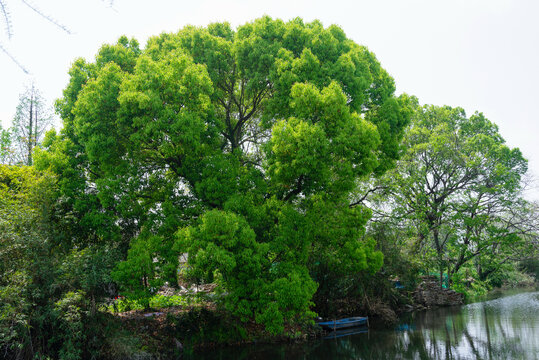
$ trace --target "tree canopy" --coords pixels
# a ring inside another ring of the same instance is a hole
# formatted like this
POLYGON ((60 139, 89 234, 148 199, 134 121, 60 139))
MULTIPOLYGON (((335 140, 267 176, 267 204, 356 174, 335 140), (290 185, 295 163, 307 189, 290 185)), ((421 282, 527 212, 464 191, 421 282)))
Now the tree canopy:
POLYGON ((319 279, 312 280, 313 267, 330 262, 336 271, 375 271, 381 266, 382 256, 361 236, 370 212, 360 205, 351 206, 350 197, 358 182, 383 173, 393 166, 400 153, 400 140, 411 113, 408 96, 394 97, 394 82, 370 51, 347 38, 338 26, 323 27, 320 22, 304 23, 300 18, 287 22, 264 17, 233 30, 228 23, 216 23, 203 28, 189 26, 176 33, 165 33, 150 39, 143 50, 136 41, 121 37, 116 45, 103 45, 93 63, 78 58, 70 71, 70 81, 56 107, 65 125, 60 134, 50 133, 36 160, 37 166, 58 173, 66 207, 76 214, 83 229, 72 240, 81 244, 114 242, 128 254, 114 274, 131 293, 142 293, 147 286, 175 280, 178 255, 189 252, 189 276, 200 281, 216 281, 226 295, 225 306, 243 318, 255 318, 273 332, 282 332, 284 321, 306 316, 319 279), (149 282, 128 281, 129 273, 148 278, 149 282))
POLYGON ((386 184, 389 196, 382 197, 385 208, 392 210, 391 217, 413 226, 416 230, 411 250, 421 255, 432 268, 438 268, 441 277, 446 270, 449 277, 456 276, 461 269, 471 264, 476 269, 481 280, 510 258, 517 259, 519 252, 525 251, 525 237, 531 234, 533 222, 524 220, 529 212, 529 205, 521 198, 522 178, 527 170, 527 163, 519 149, 508 148, 497 127, 480 113, 467 117, 463 109, 447 107, 426 106, 418 107, 404 139, 406 151, 396 168, 387 174, 386 184))

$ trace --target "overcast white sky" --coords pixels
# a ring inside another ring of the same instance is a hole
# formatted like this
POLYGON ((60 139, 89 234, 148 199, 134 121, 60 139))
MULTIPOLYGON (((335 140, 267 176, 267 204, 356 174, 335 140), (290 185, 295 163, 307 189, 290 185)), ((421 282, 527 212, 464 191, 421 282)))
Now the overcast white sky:
MULTIPOLYGON (((50 103, 59 97, 68 80, 68 70, 76 57, 93 59, 102 43, 113 43, 123 34, 138 39, 142 46, 149 36, 175 31, 188 24, 203 26, 215 21, 228 21, 235 27, 265 14, 286 20, 299 16, 308 21, 319 19, 327 26, 339 24, 349 37, 373 51, 387 71, 395 78, 398 93, 405 92, 416 95, 423 104, 461 106, 470 114, 478 110, 499 126, 502 135, 511 147, 519 147, 528 159, 531 173, 539 176, 539 127, 538 114, 539 92, 539 0, 363 0, 349 1, 331 0, 271 1, 237 0, 229 1, 115 0, 111 8, 108 1, 92 0, 27 0, 45 13, 50 14, 74 33, 69 35, 32 11, 19 0, 4 0, 11 14, 14 35, 9 40, 4 28, 0 29, 0 43, 32 74, 28 75, 0 51, 0 119, 4 127, 9 126, 18 102, 18 97, 32 78, 50 103)), ((530 198, 539 199, 539 192, 535 191, 530 198)))

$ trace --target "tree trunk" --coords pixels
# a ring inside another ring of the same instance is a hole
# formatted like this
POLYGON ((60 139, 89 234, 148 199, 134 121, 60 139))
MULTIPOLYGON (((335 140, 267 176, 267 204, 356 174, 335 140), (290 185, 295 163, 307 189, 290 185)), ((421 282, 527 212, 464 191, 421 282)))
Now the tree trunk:
POLYGON ((32 138, 33 130, 33 120, 34 112, 33 107, 34 103, 33 96, 33 88, 32 91, 30 99, 29 120, 29 125, 28 130, 29 128, 27 143, 28 154, 27 155, 27 164, 25 165, 31 166, 32 164, 32 146, 33 142, 32 138))
POLYGON ((439 240, 439 236, 438 229, 434 227, 433 231, 433 235, 434 241, 435 244, 438 257, 438 268, 440 273, 439 275, 440 285, 440 289, 444 288, 443 287, 443 275, 444 267, 443 260, 442 247, 439 240))

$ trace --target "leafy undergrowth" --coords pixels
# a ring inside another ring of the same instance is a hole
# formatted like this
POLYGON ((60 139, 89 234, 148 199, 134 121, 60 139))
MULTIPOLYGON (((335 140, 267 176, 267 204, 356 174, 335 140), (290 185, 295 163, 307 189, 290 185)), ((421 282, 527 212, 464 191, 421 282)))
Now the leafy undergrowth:
POLYGON ((108 304, 102 306, 101 310, 105 312, 113 313, 123 313, 131 311, 138 311, 145 310, 145 303, 149 304, 149 308, 157 310, 172 307, 187 307, 205 304, 207 302, 202 296, 180 295, 166 295, 156 294, 147 299, 141 300, 131 299, 127 299, 123 297, 118 297, 116 298, 108 304))

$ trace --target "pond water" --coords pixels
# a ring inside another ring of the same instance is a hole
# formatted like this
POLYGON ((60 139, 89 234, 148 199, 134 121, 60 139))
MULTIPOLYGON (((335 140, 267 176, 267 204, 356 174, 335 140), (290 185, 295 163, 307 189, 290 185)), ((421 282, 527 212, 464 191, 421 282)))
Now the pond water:
POLYGON ((539 292, 535 291, 508 295, 496 299, 450 308, 444 308, 408 314, 392 329, 373 329, 346 336, 321 339, 302 344, 268 345, 254 345, 213 350, 205 353, 195 354, 193 358, 204 360, 217 359, 223 360, 236 359, 259 359, 263 360, 278 359, 289 360, 302 359, 539 359, 539 292))

